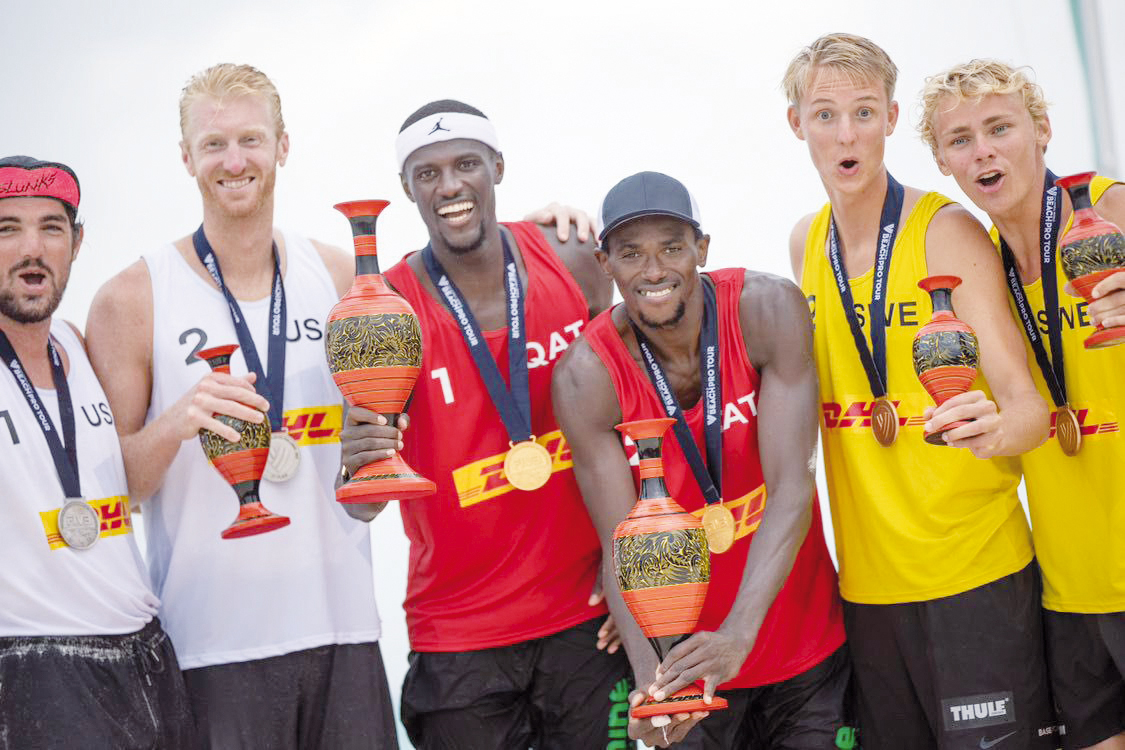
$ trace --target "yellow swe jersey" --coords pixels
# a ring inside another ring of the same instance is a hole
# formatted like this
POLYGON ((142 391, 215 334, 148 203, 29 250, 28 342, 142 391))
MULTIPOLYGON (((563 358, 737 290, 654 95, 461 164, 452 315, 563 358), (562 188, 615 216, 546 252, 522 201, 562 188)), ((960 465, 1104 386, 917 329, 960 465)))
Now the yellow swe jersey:
MULTIPOLYGON (((1017 494, 1020 467, 1016 459, 977 460, 968 450, 927 444, 923 439, 923 410, 933 403, 912 370, 912 338, 933 314, 928 294, 916 286, 927 274, 925 232, 935 213, 950 200, 933 192, 920 198, 902 225, 894 245, 885 300, 888 396, 897 406, 901 426, 896 443, 888 448, 877 444, 871 429, 872 393, 853 340, 825 250, 831 208, 827 204, 816 217, 807 236, 801 285, 812 310, 822 416, 821 424, 828 490, 834 525, 842 597, 851 602, 881 604, 929 600, 966 591, 1022 569, 1032 558, 1031 536, 1017 494)), ((856 312, 870 346, 868 315, 874 273, 871 269, 850 281, 856 312)), ((972 387, 989 393, 982 377, 972 387)))
MULTIPOLYGON (((1065 457, 1055 436, 1054 416, 1049 441, 1022 457, 1035 546, 1044 581, 1043 607, 1060 612, 1097 613, 1125 611, 1125 441, 1120 426, 1125 414, 1125 345, 1087 351, 1082 343, 1094 330, 1082 299, 1065 293, 1066 278, 1057 259, 1057 283, 1067 396, 1082 425, 1082 446, 1078 456, 1065 457)), ((1047 348, 1050 353, 1041 278, 1023 287, 1047 348)), ((1044 399, 1053 406, 1053 401, 1025 334, 1028 360, 1037 386, 1044 399)), ((1114 181, 1096 177, 1091 186, 1091 197, 1095 204, 1114 181)), ((999 246, 998 234, 993 227, 992 237, 999 246)), ((1068 221, 1061 236, 1072 224, 1068 221)), ((1012 302, 1013 315, 1019 317, 1012 302)))

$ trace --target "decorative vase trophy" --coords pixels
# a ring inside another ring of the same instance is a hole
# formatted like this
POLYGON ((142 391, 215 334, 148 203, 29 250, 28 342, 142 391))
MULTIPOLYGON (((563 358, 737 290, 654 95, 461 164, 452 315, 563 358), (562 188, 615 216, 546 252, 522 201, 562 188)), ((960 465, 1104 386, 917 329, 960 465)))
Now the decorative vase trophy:
MULTIPOLYGON (((349 403, 381 414, 394 426, 403 411, 419 374, 422 360, 422 335, 418 319, 410 304, 388 285, 378 266, 375 225, 377 217, 389 202, 380 200, 343 202, 334 206, 346 216, 351 224, 356 257, 356 274, 351 288, 332 309, 327 319, 326 354, 333 379, 349 403)), ((411 499, 435 493, 436 485, 412 470, 396 451, 392 457, 378 460, 364 467, 336 490, 337 501, 345 503, 364 503, 411 499)))
MULTIPOLYGON (((1115 273, 1125 271, 1125 236, 1117 226, 1101 217, 1093 208, 1089 190, 1090 183, 1097 172, 1086 172, 1057 179, 1055 184, 1068 190, 1074 211, 1073 224, 1060 240, 1060 256, 1064 272, 1074 289, 1088 303, 1092 302, 1091 291, 1101 280, 1115 273)), ((1125 326, 1104 327, 1098 324, 1094 333, 1084 341, 1085 348, 1100 348, 1125 343, 1125 326)))
MULTIPOLYGON (((931 320, 918 331, 914 338, 912 349, 914 369, 923 386, 939 406, 952 397, 968 391, 978 373, 979 345, 973 329, 955 316, 952 307, 952 290, 961 284, 961 278, 954 276, 931 276, 918 282, 918 286, 930 294, 933 310, 931 320)), ((947 445, 943 439, 944 433, 969 423, 969 420, 958 420, 935 432, 924 434, 925 441, 934 445, 947 445)))
MULTIPOLYGON (((259 487, 267 460, 271 438, 269 418, 260 423, 247 422, 227 415, 215 414, 216 419, 239 432, 242 438, 237 442, 232 442, 207 429, 200 430, 199 438, 208 460, 232 487, 238 496, 240 505, 238 516, 233 523, 221 532, 221 537, 227 539, 243 537, 267 532, 290 525, 290 518, 273 513, 264 507, 259 496, 259 487)), ((213 371, 229 374, 231 354, 238 349, 238 345, 226 345, 197 351, 196 357, 207 362, 213 371)))
MULTIPOLYGON (((671 417, 624 422, 616 427, 635 442, 639 456, 641 486, 639 498, 627 517, 616 528, 614 534, 614 565, 622 596, 634 618, 662 661, 673 647, 693 633, 706 595, 710 577, 710 555, 707 539, 700 520, 688 513, 669 495, 665 484, 661 455, 663 435, 675 421, 671 417)), ((695 711, 714 711, 728 707, 725 699, 715 697, 710 704, 704 703, 701 689, 693 684, 658 702, 650 699, 631 710, 631 716, 638 719, 695 711)))

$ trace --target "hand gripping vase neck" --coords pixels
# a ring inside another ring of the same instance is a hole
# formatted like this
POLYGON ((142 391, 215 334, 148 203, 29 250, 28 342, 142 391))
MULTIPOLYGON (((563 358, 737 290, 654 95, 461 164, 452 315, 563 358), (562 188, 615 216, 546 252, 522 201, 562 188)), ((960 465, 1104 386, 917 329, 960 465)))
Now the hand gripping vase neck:
MULTIPOLYGON (((677 643, 694 632, 709 584, 711 564, 707 538, 700 520, 685 511, 669 494, 665 483, 661 454, 663 435, 676 420, 669 418, 628 421, 616 427, 635 442, 639 456, 641 488, 638 501, 614 532, 614 565, 621 593, 629 610, 662 661, 677 643)), ((714 711, 728 707, 724 699, 715 697, 710 704, 704 703, 702 689, 692 684, 661 701, 649 700, 629 712, 635 718, 646 718, 693 711, 714 711)))
MULTIPOLYGON (((334 206, 348 218, 352 228, 356 260, 356 275, 351 287, 329 313, 325 340, 328 364, 334 380, 349 404, 382 414, 390 425, 394 425, 405 408, 419 374, 422 360, 422 332, 417 316, 409 303, 392 289, 379 271, 375 231, 376 219, 389 202, 380 200, 343 202, 334 206)), ((397 452, 391 457, 375 461, 363 467, 336 491, 337 501, 345 503, 365 503, 412 499, 433 494, 437 485, 415 472, 397 452)))
MULTIPOLYGON (((271 439, 271 430, 268 417, 260 423, 250 422, 222 414, 214 414, 215 419, 241 433, 240 441, 232 442, 211 431, 203 429, 199 431, 199 438, 208 461, 213 465, 237 493, 240 505, 237 519, 220 534, 223 539, 237 538, 259 534, 279 529, 290 524, 290 518, 272 513, 262 503, 259 495, 262 476, 267 462, 271 439)), ((230 357, 239 347, 234 344, 201 350, 195 355, 208 363, 213 372, 230 374, 230 357)))
MULTIPOLYGON (((930 276, 918 282, 918 286, 930 294, 933 307, 932 319, 919 330, 914 339, 912 349, 914 369, 923 386, 938 406, 954 396, 968 391, 978 374, 979 345, 973 329, 955 316, 952 307, 952 290, 961 284, 961 278, 954 276, 930 276)), ((942 436, 947 432, 967 424, 970 420, 958 420, 923 436, 927 443, 942 446, 947 445, 942 436)))
MULTIPOLYGON (((1093 302, 1092 291, 1102 279, 1119 272, 1125 272, 1125 237, 1117 226, 1101 217, 1093 207, 1090 194, 1090 184, 1096 172, 1087 172, 1056 179, 1056 184, 1068 191, 1074 211, 1073 224, 1060 240, 1060 257, 1064 273, 1073 287, 1087 303, 1093 302)), ((1085 348, 1101 348, 1125 343, 1125 326, 1104 327, 1098 324, 1094 333, 1084 341, 1085 348)))

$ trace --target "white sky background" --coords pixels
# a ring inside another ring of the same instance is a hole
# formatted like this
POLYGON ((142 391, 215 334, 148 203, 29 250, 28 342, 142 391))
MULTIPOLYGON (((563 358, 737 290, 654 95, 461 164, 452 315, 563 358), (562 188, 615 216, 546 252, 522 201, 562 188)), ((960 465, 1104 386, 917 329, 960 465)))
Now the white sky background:
MULTIPOLYGON (((219 61, 248 62, 266 71, 279 88, 291 141, 290 160, 277 177, 277 224, 350 249, 349 225, 331 206, 344 199, 385 198, 392 200, 377 229, 384 268, 425 242, 424 226, 399 187, 392 143, 404 118, 434 98, 459 98, 482 109, 497 126, 508 169, 497 196, 501 219, 514 219, 554 198, 592 210, 616 180, 645 168, 681 178, 695 194, 712 244, 710 267, 740 265, 790 276, 786 239, 795 220, 822 205, 826 197, 804 147, 789 131, 779 81, 796 51, 824 32, 845 31, 870 36, 899 64, 900 127, 888 143, 887 164, 901 182, 961 197, 951 178, 942 177, 915 131, 917 94, 925 76, 972 57, 993 57, 1031 66, 1049 96, 1054 134, 1047 161, 1060 175, 1093 167, 1092 141, 1068 3, 1039 0, 933 4, 823 0, 783 3, 572 0, 552 5, 504 0, 472 3, 219 0, 28 3, 3 2, 5 28, 0 152, 63 161, 76 169, 82 185, 86 241, 59 314, 83 326, 90 299, 102 282, 153 246, 193 232, 201 218, 198 191, 179 160, 179 90, 193 73, 219 61)), ((407 549, 399 521, 389 512, 373 524, 379 605, 384 621, 384 656, 396 702, 408 650, 401 615, 407 549)), ((1102 38, 1105 45, 1125 32, 1125 6, 1102 2, 1102 38)), ((1125 88, 1125 55, 1108 48, 1110 91, 1125 88)), ((1113 102, 1118 154, 1125 155, 1125 95, 1113 102)))

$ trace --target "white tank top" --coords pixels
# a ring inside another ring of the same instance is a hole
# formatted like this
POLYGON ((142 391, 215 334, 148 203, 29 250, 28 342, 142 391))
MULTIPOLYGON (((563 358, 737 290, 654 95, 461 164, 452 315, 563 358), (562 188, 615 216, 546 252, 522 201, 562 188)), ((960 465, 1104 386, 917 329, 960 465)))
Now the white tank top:
MULTIPOLYGON (((159 491, 143 505, 148 559, 155 589, 162 601, 160 616, 175 645, 182 669, 260 659, 324 645, 372 642, 381 634, 373 587, 369 530, 365 523, 350 518, 334 497, 334 483, 339 471, 342 398, 327 368, 323 336, 327 314, 339 298, 324 263, 309 240, 284 234, 288 262, 285 279, 287 314, 284 416, 287 429, 300 446, 299 472, 286 483, 261 482, 261 501, 271 511, 291 518, 290 526, 254 536, 225 540, 219 535, 238 515, 237 494, 207 461, 198 439, 183 441, 159 491)), ((200 349, 238 342, 226 299, 189 266, 171 244, 144 256, 151 278, 153 298, 153 380, 148 422, 162 413, 210 371, 207 364, 192 355, 200 349)), ((239 304, 264 367, 266 363, 269 297, 239 304)), ((248 372, 241 348, 230 361, 235 375, 248 372)))
MULTIPOLYGON (((81 494, 101 515, 100 537, 90 549, 78 550, 68 547, 58 533, 57 518, 65 497, 46 439, 12 373, 5 368, 0 371, 0 495, 4 516, 0 528, 0 545, 5 561, 0 567, 0 636, 124 634, 140 630, 154 617, 159 603, 151 588, 132 530, 123 461, 108 402, 86 356, 83 345, 69 325, 59 319, 51 323, 51 335, 69 359, 68 383, 74 411, 81 494)), ((57 394, 53 389, 35 389, 61 435, 57 394)))

